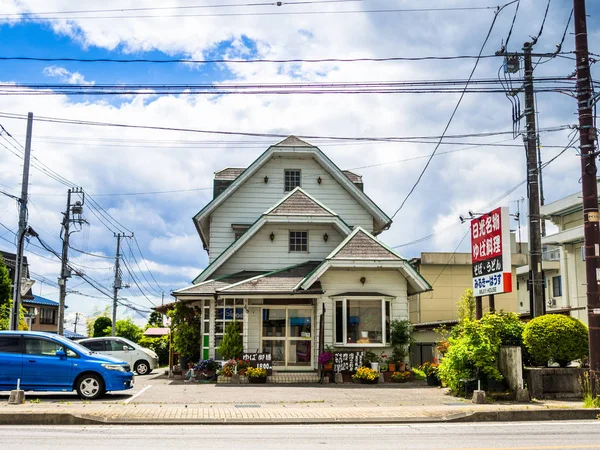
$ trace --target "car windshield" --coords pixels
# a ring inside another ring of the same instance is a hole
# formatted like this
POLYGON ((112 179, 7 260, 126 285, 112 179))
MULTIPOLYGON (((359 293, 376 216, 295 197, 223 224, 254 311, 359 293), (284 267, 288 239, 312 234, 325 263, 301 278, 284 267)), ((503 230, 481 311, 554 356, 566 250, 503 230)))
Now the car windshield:
POLYGON ((89 354, 93 353, 87 348, 71 340, 57 335, 58 336, 53 336, 56 340, 60 342, 70 348, 84 354, 89 354))

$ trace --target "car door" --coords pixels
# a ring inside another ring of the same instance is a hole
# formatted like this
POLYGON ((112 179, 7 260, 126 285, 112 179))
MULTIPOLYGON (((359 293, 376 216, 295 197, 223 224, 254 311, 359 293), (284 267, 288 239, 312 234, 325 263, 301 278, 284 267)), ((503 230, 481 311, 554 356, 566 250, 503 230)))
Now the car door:
POLYGON ((90 350, 90 351, 103 354, 105 353, 105 349, 104 340, 94 340, 90 341, 83 341, 79 343, 90 350))
POLYGON ((135 359, 134 348, 130 346, 125 342, 118 339, 111 339, 105 341, 106 347, 111 349, 110 355, 128 363, 132 366, 136 362, 132 360, 135 359))
POLYGON ((22 370, 23 356, 21 352, 21 336, 0 336, 0 390, 9 390, 16 389, 18 380, 22 378, 22 370))
POLYGON ((57 350, 61 350, 66 353, 67 349, 60 343, 46 338, 25 336, 24 341, 23 370, 23 378, 22 385, 23 389, 37 389, 41 390, 46 389, 52 390, 59 389, 72 389, 71 371, 72 369, 72 359, 66 356, 60 356, 56 355, 57 350))

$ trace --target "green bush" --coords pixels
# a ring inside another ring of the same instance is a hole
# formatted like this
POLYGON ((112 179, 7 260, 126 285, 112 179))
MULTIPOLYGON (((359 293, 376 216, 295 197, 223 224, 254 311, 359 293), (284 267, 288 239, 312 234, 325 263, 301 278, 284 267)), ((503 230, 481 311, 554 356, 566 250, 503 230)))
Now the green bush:
POLYGON ((498 331, 495 324, 466 319, 461 322, 461 330, 458 335, 449 337, 449 349, 440 363, 438 371, 438 378, 448 387, 455 396, 461 391, 461 379, 468 379, 476 377, 483 377, 490 379, 501 380, 502 376, 496 366, 496 359, 501 343, 498 331))
POLYGON ((534 365, 545 366, 550 359, 565 367, 570 361, 585 359, 588 355, 588 329, 582 322, 572 317, 555 314, 547 314, 533 319, 526 325, 523 334, 523 342, 534 365))
POLYGON ((501 345, 514 346, 522 346, 522 336, 525 325, 516 313, 508 312, 508 313, 501 312, 497 313, 487 313, 480 321, 480 323, 490 325, 490 332, 495 333, 500 340, 501 345))
POLYGON ((240 333, 239 323, 235 320, 227 324, 221 345, 217 349, 218 353, 226 360, 234 359, 240 357, 243 351, 243 339, 240 333))
POLYGON ((165 336, 155 337, 150 337, 144 336, 139 340, 138 345, 152 350, 158 355, 159 361, 159 366, 164 366, 168 365, 169 359, 169 335, 165 336))

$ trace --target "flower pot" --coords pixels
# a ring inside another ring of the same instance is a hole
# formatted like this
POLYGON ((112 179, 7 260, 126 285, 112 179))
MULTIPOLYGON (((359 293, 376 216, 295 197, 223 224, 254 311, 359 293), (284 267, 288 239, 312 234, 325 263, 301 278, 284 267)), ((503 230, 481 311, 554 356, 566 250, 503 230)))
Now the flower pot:
POLYGON ((248 379, 249 383, 256 384, 265 384, 267 380, 267 379, 266 375, 265 377, 249 377, 248 379))
POLYGON ((331 371, 333 368, 333 363, 329 362, 331 363, 328 363, 324 364, 324 370, 329 371, 331 371))
POLYGON ((246 374, 246 369, 242 369, 238 370, 238 375, 243 376, 246 374))
POLYGON ((402 363, 398 363, 398 368, 397 368, 399 372, 404 372, 406 369, 406 363, 400 362, 402 363))
POLYGON ((361 331, 361 338, 363 339, 367 339, 368 337, 368 331, 361 331))
POLYGON ((377 371, 379 371, 379 363, 377 362, 371 362, 370 365, 371 365, 371 369, 377 371))
POLYGON ((430 386, 437 386, 439 385, 439 381, 436 375, 432 374, 426 376, 427 385, 430 386))
POLYGON ((389 363, 388 366, 388 370, 391 372, 395 372, 396 370, 396 364, 394 363, 389 363))
POLYGON ((380 377, 378 377, 373 380, 367 379, 361 379, 361 384, 378 384, 379 378, 380 377))

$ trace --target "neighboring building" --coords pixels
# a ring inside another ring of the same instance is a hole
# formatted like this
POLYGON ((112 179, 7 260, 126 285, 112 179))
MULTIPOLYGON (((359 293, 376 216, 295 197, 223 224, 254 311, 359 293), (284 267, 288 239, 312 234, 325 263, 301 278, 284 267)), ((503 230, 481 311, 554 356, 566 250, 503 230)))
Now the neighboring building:
MULTIPOLYGON (((445 324, 449 330, 458 320, 458 302, 467 289, 472 289, 473 281, 471 253, 435 253, 427 252, 411 261, 420 274, 431 283, 433 290, 415 295, 409 296, 409 311, 410 319, 414 326, 413 336, 416 341, 411 350, 411 362, 415 365, 433 359, 433 348, 440 335, 433 330, 445 324)), ((520 253, 512 253, 513 292, 495 295, 495 307, 497 311, 518 312, 517 267, 527 263, 527 255, 520 253)), ((488 298, 484 297, 482 303, 484 314, 489 311, 488 298)), ((514 252, 516 248, 514 241, 511 246, 514 252)))
MULTIPOLYGON (((31 287, 34 283, 29 277, 29 267, 27 257, 23 257, 23 269, 25 276, 23 279, 23 286, 25 286, 26 290, 21 297, 23 307, 27 310, 26 317, 26 321, 30 330, 35 331, 39 331, 58 332, 58 303, 54 301, 33 294, 31 287)), ((10 252, 0 251, 9 272, 10 279, 14 281, 14 274, 16 255, 10 252)))
POLYGON ((553 234, 542 237, 542 244, 559 247, 558 264, 559 270, 552 275, 552 297, 546 298, 556 300, 556 307, 583 321, 587 325, 588 319, 586 289, 587 285, 583 247, 584 242, 583 219, 583 207, 581 191, 549 204, 542 206, 540 211, 543 218, 552 221, 558 228, 558 232, 553 234))
POLYGON ((201 356, 222 359, 215 348, 220 344, 227 323, 237 319, 241 323, 245 351, 270 351, 278 370, 312 370, 317 367, 319 335, 318 318, 324 313, 324 343, 347 349, 369 348, 378 352, 389 351, 389 326, 391 319, 408 319, 408 296, 428 291, 430 286, 411 264, 378 240, 376 236, 390 227, 391 219, 365 194, 361 176, 341 170, 318 148, 292 136, 271 147, 247 168, 228 168, 215 173, 214 199, 194 217, 194 222, 209 256, 209 264, 190 286, 173 292, 178 301, 188 302, 200 308, 204 320, 201 356))

